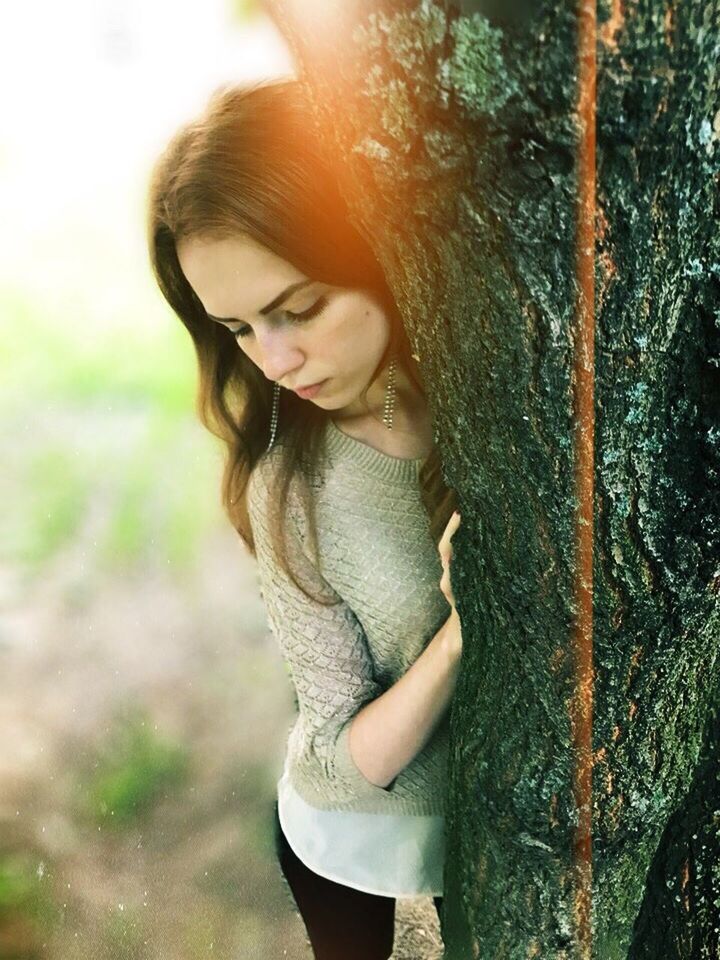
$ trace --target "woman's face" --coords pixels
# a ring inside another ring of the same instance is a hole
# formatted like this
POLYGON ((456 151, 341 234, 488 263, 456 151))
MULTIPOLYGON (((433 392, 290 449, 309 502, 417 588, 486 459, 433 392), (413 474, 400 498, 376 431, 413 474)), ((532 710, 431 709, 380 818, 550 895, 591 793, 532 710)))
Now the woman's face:
POLYGON ((315 395, 307 399, 326 410, 343 410, 348 417, 365 409, 356 400, 366 387, 388 343, 391 330, 386 313, 367 291, 336 287, 313 281, 287 262, 248 237, 241 236, 219 240, 186 239, 178 245, 178 258, 185 276, 213 322, 221 323, 234 334, 238 345, 271 381, 276 381, 290 390, 326 381, 315 395))

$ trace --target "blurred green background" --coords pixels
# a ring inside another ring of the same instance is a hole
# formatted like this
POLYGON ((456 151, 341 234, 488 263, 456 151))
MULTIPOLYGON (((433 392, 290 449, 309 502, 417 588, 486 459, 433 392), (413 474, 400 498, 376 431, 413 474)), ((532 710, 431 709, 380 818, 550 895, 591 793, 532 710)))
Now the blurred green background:
MULTIPOLYGON (((227 960, 310 960, 305 930, 274 857, 271 815, 294 709, 290 681, 267 626, 254 564, 220 508, 221 447, 195 419, 195 360, 190 338, 157 291, 149 268, 144 230, 145 196, 151 164, 177 127, 197 114, 218 84, 295 74, 291 58, 274 26, 251 0, 66 0, 64 4, 39 3, 4 7, 0 27, 0 80, 5 96, 0 141, 0 415, 3 461, 0 477, 0 882, 0 960, 227 960)), ((430 897, 397 903, 395 959, 441 957, 436 913, 430 897)))
POLYGON ((284 42, 254 3, 79 0, 53 5, 46 1, 2 11, 0 76, 5 94, 0 146, 0 407, 3 442, 0 550, 0 957, 4 960, 107 958, 307 958, 311 953, 273 858, 270 816, 293 707, 287 676, 266 625, 253 562, 219 507, 222 448, 195 420, 195 360, 189 337, 154 287, 144 242, 144 198, 151 164, 177 126, 195 114, 218 83, 294 73, 284 42))

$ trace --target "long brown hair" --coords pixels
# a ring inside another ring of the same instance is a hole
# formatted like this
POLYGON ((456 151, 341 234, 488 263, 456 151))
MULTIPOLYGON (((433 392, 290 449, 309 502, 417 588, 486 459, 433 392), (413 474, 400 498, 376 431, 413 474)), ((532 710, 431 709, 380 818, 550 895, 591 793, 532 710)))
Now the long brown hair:
MULTIPOLYGON (((177 255, 177 245, 186 238, 220 239, 240 235, 251 237, 316 281, 346 288, 363 289, 375 297, 390 319, 390 342, 361 398, 393 353, 423 395, 425 391, 412 366, 410 344, 397 307, 382 270, 369 245, 349 222, 347 208, 327 157, 323 156, 312 133, 311 116, 299 81, 285 78, 242 85, 225 85, 214 90, 202 115, 178 129, 152 168, 147 197, 147 239, 152 270, 162 293, 191 335, 200 367, 195 409, 202 424, 227 445, 220 497, 225 511, 253 556, 255 548, 246 502, 247 482, 269 443, 273 384, 237 345, 232 332, 209 318, 183 273, 177 255)), ((286 504, 292 478, 307 480, 323 455, 323 436, 330 413, 284 389, 281 394, 276 442, 282 451, 272 503, 286 504)), ((443 482, 438 452, 435 447, 422 465, 419 480, 422 500, 429 517, 431 534, 437 543, 455 506, 454 494, 443 482)), ((287 562, 283 517, 272 529, 280 565, 303 591, 287 562)), ((317 552, 317 535, 312 501, 303 482, 312 541, 317 552)))

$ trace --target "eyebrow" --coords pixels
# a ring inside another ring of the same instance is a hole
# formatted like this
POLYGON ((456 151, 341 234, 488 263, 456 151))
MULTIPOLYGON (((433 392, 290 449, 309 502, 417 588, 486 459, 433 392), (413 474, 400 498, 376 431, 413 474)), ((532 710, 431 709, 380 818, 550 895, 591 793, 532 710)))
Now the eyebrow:
MULTIPOLYGON (((289 298, 296 291, 310 285, 314 281, 307 279, 290 285, 273 300, 259 311, 261 315, 265 316, 289 298)), ((237 323, 244 322, 237 318, 219 318, 207 313, 208 319, 221 323, 228 323, 230 322, 237 323)))

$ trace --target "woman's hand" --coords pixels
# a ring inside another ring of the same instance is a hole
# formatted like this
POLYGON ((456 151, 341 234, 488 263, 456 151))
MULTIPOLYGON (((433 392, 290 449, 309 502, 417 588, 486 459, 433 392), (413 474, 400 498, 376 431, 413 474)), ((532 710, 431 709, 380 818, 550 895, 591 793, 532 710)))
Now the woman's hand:
POLYGON ((455 600, 450 577, 450 566, 452 558, 452 551, 451 538, 459 526, 461 518, 459 513, 456 510, 452 515, 438 544, 438 548, 443 569, 443 573, 440 583, 440 588, 451 606, 453 615, 457 616, 455 608, 455 600))
POLYGON ((460 515, 455 511, 451 517, 439 542, 438 547, 443 568, 443 573, 440 583, 440 587, 451 607, 451 613, 444 625, 443 644, 453 664, 459 662, 462 650, 462 634, 460 621, 455 606, 455 600, 450 578, 450 565, 452 558, 452 550, 451 539, 460 524, 460 515))

